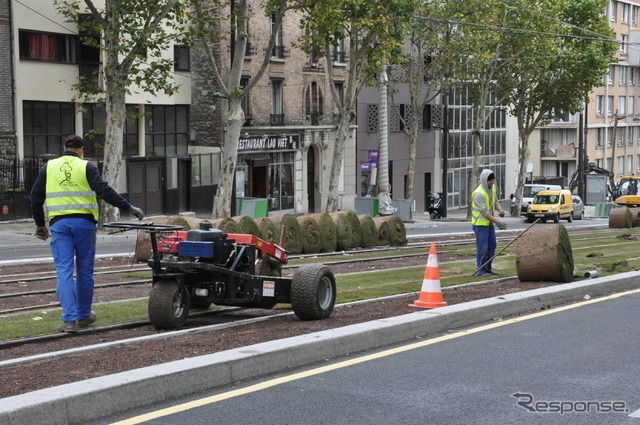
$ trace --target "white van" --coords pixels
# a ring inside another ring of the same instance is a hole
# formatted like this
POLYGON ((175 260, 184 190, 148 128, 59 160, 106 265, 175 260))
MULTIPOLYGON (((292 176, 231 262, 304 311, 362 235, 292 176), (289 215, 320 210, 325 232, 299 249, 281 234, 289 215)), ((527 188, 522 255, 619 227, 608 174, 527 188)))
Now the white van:
MULTIPOLYGON (((527 216, 527 208, 530 203, 532 203, 533 199, 538 192, 542 190, 557 189, 562 189, 562 186, 558 185, 540 184, 525 184, 523 191, 523 197, 521 203, 521 215, 527 216)), ((511 200, 512 205, 515 204, 515 196, 512 195, 511 200)))

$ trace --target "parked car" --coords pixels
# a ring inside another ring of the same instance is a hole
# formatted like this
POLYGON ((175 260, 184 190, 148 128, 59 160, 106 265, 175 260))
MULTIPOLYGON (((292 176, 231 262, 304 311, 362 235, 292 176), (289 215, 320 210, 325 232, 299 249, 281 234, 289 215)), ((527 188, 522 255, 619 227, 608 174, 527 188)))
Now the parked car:
POLYGON ((583 220, 584 218, 584 204, 580 196, 574 195, 572 197, 574 205, 573 216, 574 219, 583 220))
POLYGON ((573 205, 572 194, 567 190, 555 190, 540 190, 535 196, 532 203, 528 205, 527 214, 527 221, 531 223, 538 217, 544 223, 548 220, 553 220, 556 224, 561 219, 565 219, 570 223, 573 219, 573 205))

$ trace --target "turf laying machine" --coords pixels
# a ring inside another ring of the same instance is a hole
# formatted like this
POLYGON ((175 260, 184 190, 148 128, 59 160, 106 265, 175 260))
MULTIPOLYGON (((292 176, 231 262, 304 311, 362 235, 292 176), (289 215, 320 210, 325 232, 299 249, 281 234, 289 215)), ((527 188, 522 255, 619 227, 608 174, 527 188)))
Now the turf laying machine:
POLYGON ((148 310, 150 322, 158 329, 175 329, 186 321, 190 308, 207 308, 212 304, 241 307, 270 309, 280 302, 290 304, 296 316, 303 320, 323 319, 330 316, 335 305, 336 287, 334 275, 328 267, 320 264, 305 265, 296 270, 292 278, 280 277, 280 271, 287 260, 287 252, 280 245, 268 242, 250 234, 228 234, 211 227, 209 222, 202 222, 199 229, 184 231, 177 225, 159 225, 151 223, 125 223, 116 222, 103 224, 108 228, 118 228, 120 232, 131 230, 142 230, 150 233, 152 256, 148 262, 153 272, 153 284, 149 298, 148 310))

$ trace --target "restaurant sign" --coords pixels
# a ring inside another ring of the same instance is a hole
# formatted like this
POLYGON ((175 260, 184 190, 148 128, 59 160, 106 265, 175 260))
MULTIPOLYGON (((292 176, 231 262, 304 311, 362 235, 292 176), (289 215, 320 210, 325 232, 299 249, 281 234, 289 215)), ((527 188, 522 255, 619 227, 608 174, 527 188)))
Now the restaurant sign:
POLYGON ((271 135, 266 134, 262 135, 256 135, 240 136, 238 147, 238 152, 269 151, 287 151, 299 149, 300 139, 300 135, 271 135))

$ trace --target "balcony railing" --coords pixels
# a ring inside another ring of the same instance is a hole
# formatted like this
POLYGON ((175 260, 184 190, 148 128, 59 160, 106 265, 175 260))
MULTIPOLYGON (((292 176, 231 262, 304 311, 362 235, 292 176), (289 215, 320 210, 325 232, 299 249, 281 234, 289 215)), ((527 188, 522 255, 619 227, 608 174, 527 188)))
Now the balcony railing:
POLYGON ((285 59, 285 47, 283 46, 275 46, 272 48, 272 52, 271 56, 274 58, 283 59, 285 59))
POLYGON ((271 114, 271 125, 276 126, 280 126, 284 125, 284 119, 285 115, 283 114, 271 114))

